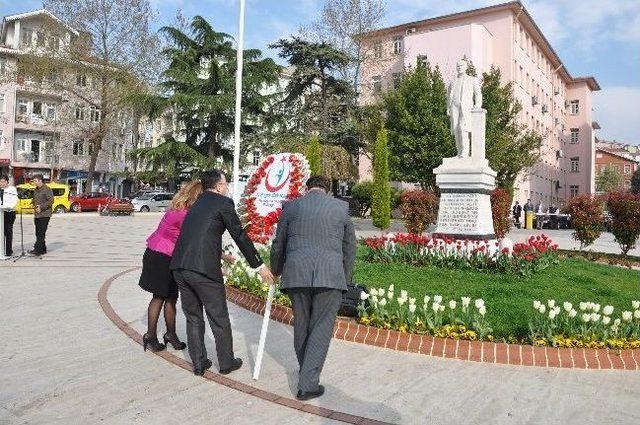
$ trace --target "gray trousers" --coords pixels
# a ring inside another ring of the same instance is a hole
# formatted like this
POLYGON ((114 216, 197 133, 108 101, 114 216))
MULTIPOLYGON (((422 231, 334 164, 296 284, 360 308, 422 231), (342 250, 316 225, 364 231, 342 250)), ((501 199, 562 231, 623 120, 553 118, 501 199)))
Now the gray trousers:
POLYGON ((173 274, 179 289, 182 308, 186 318, 187 337, 188 349, 194 368, 200 368, 204 366, 207 356, 204 340, 205 332, 205 325, 203 313, 203 306, 214 336, 216 347, 219 369, 225 369, 231 367, 234 359, 233 342, 231 326, 227 307, 225 287, 222 283, 210 279, 202 274, 186 270, 175 270, 173 274))
POLYGON ((342 291, 337 289, 323 288, 293 288, 285 290, 291 300, 294 317, 294 346, 300 368, 299 376, 298 389, 304 392, 314 391, 318 389, 319 377, 324 365, 334 328, 335 321, 342 299, 342 291))

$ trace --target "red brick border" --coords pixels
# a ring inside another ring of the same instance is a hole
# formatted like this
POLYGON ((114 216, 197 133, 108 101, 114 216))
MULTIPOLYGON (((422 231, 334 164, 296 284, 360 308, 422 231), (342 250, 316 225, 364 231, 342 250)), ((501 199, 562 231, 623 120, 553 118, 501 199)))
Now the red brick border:
MULTIPOLYGON (((334 330, 333 338, 400 351, 447 358, 487 363, 562 368, 603 369, 640 370, 640 349, 626 350, 538 347, 481 341, 468 341, 447 339, 421 335, 409 334, 362 325, 353 320, 338 318, 334 330)), ((265 303, 262 299, 227 285, 227 299, 232 302, 252 312, 263 315, 265 303)), ((291 325, 293 321, 293 314, 290 308, 279 305, 273 305, 271 319, 291 325)))
MULTIPOLYGON (((310 414, 350 424, 367 425, 388 425, 388 423, 308 404, 295 399, 280 396, 234 380, 209 370, 202 376, 206 379, 263 400, 310 414)), ((121 272, 107 279, 100 288, 97 298, 105 314, 116 326, 137 343, 142 345, 142 335, 120 318, 109 302, 107 296, 109 289, 116 279, 141 267, 134 267, 121 272)), ((154 354, 191 373, 193 368, 191 363, 164 350, 154 354)), ((236 290, 235 295, 248 295, 243 298, 246 305, 250 305, 253 311, 264 313, 264 302, 254 297, 236 290)), ((286 318, 287 308, 274 305, 272 311, 282 318, 286 318)), ((293 318, 290 312, 288 312, 291 317, 283 323, 292 323, 293 318)))

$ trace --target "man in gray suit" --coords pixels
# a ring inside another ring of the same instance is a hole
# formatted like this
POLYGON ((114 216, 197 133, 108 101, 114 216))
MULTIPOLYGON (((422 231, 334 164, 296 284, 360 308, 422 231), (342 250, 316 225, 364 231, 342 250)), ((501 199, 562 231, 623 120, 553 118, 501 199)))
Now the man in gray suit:
POLYGON ((274 275, 281 275, 281 288, 291 299, 294 317, 294 346, 300 368, 297 399, 305 400, 321 396, 325 388, 319 384, 319 379, 329 347, 335 321, 347 283, 351 281, 356 253, 356 240, 354 226, 348 212, 348 204, 328 196, 330 182, 324 177, 311 177, 307 183, 308 192, 304 197, 284 204, 276 235, 271 251, 271 267, 274 275))

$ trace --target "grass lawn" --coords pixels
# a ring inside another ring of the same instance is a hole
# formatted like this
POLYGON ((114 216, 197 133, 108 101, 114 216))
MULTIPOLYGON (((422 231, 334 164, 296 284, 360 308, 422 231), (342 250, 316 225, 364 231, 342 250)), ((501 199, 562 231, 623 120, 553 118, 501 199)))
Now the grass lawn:
POLYGON ((453 270, 430 267, 416 267, 400 264, 384 264, 366 263, 359 254, 355 272, 355 281, 369 287, 388 287, 391 283, 395 284, 395 293, 399 294, 401 289, 407 290, 410 297, 417 297, 420 308, 424 295, 442 295, 445 301, 456 298, 459 304, 461 296, 484 299, 487 306, 487 318, 493 329, 493 335, 498 338, 505 338, 509 336, 526 337, 528 333, 528 323, 534 312, 532 305, 534 298, 546 303, 546 299, 553 299, 561 305, 565 300, 573 303, 575 309, 580 301, 586 301, 615 306, 613 317, 619 317, 622 310, 632 310, 630 301, 640 299, 640 271, 627 269, 590 262, 581 258, 561 259, 559 264, 551 267, 527 279, 517 276, 503 275, 464 270, 453 270))

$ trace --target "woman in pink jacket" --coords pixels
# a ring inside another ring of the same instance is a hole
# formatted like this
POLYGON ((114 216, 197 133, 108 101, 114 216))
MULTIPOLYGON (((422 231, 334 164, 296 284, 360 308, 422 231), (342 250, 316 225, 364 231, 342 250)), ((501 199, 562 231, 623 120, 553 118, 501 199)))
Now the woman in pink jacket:
POLYGON ((166 212, 155 231, 147 238, 147 248, 143 257, 143 266, 139 284, 141 288, 154 294, 148 306, 148 328, 143 338, 143 345, 145 352, 148 346, 151 351, 155 352, 163 350, 170 342, 175 350, 183 350, 187 345, 179 340, 175 331, 176 315, 176 304, 178 296, 178 289, 169 267, 174 247, 180 233, 180 229, 189 209, 204 190, 199 180, 188 183, 173 198, 170 210, 166 212), (157 323, 163 307, 167 332, 163 335, 164 344, 160 343, 157 337, 157 323))

